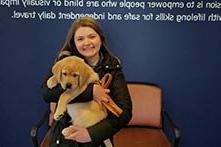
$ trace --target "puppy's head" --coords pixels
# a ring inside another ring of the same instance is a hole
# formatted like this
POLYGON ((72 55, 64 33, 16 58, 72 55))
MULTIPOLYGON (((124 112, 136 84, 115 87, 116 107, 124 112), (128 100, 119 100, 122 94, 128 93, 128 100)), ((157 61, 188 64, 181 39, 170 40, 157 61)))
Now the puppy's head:
POLYGON ((67 57, 59 61, 53 66, 52 70, 53 76, 50 78, 49 79, 47 83, 49 88, 55 86, 59 83, 60 83, 63 89, 68 90, 73 90, 77 88, 80 88, 86 84, 88 84, 97 80, 98 80, 98 76, 89 65, 84 62, 84 60, 78 57, 74 56, 69 56, 71 57, 67 57))
POLYGON ((66 66, 62 67, 59 75, 59 82, 61 85, 63 89, 68 90, 73 90, 79 87, 80 82, 80 78, 81 76, 78 70, 75 70, 73 67, 69 65, 64 65, 66 66))

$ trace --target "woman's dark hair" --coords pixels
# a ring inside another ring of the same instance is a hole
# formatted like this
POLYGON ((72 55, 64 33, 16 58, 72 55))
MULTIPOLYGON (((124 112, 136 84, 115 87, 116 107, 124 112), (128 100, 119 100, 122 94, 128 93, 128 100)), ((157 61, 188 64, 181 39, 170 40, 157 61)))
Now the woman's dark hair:
POLYGON ((81 27, 89 27, 93 29, 99 35, 101 39, 101 47, 100 51, 103 52, 107 52, 109 53, 107 46, 106 40, 104 36, 103 32, 100 25, 96 20, 91 17, 87 16, 83 17, 82 17, 74 21, 69 30, 67 35, 66 40, 64 44, 59 53, 58 58, 59 59, 63 54, 63 53, 67 54, 69 51, 69 54, 74 55, 78 55, 76 56, 82 57, 76 48, 74 40, 74 37, 77 29, 81 27))

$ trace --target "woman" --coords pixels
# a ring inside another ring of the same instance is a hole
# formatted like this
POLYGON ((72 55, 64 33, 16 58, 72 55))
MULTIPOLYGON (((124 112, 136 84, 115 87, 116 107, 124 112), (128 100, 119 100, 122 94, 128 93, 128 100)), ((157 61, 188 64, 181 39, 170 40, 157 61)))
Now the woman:
MULTIPOLYGON (((73 55, 78 56, 84 59, 99 75, 99 77, 103 77, 107 73, 111 73, 113 77, 111 84, 110 83, 109 89, 105 89, 100 86, 96 84, 90 84, 86 90, 80 95, 70 103, 81 102, 85 102, 94 99, 99 102, 103 101, 107 101, 107 95, 110 95, 115 102, 124 112, 119 116, 121 117, 117 117, 109 111, 107 118, 96 124, 88 128, 82 128, 78 126, 71 126, 77 131, 65 139, 61 134, 61 130, 66 127, 72 125, 69 123, 70 119, 67 113, 61 120, 57 121, 52 124, 52 132, 50 140, 50 146, 60 146, 64 147, 85 146, 91 147, 106 146, 110 146, 110 141, 108 144, 107 139, 112 139, 113 135, 128 123, 131 118, 132 112, 132 106, 130 96, 127 87, 126 83, 121 67, 119 60, 111 55, 108 50, 106 44, 105 38, 99 25, 98 22, 90 17, 82 17, 74 22, 70 29, 65 43, 58 56, 57 61, 65 57, 73 55)), ((43 96, 46 102, 57 102, 60 95, 63 91, 60 85, 52 89, 48 89, 46 83, 47 79, 42 86, 43 92, 43 96)), ((50 77, 52 73, 48 76, 50 77)))

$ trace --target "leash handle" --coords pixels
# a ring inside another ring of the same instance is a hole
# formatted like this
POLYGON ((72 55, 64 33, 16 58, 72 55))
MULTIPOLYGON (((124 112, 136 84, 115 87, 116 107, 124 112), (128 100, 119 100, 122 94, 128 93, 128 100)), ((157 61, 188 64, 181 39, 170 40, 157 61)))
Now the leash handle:
MULTIPOLYGON (((123 111, 120 107, 117 106, 115 102, 110 98, 112 97, 109 97, 108 102, 102 102, 103 105, 111 112, 116 116, 119 117, 120 115, 123 111)), ((99 83, 102 87, 106 89, 110 84, 112 80, 112 75, 110 73, 106 73, 103 77, 99 82, 99 83)))
POLYGON ((112 75, 110 73, 106 73, 100 81, 100 85, 104 88, 106 89, 106 87, 107 89, 110 84, 112 80, 112 75))

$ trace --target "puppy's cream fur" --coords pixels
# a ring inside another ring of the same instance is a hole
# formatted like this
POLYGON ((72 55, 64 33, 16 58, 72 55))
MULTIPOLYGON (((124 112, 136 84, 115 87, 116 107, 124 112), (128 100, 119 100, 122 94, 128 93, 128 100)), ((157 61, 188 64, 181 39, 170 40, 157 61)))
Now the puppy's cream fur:
MULTIPOLYGON (((68 114, 71 116, 72 120, 72 124, 84 127, 88 127, 93 125, 97 123, 103 119, 107 116, 107 112, 105 107, 104 106, 99 104, 95 101, 93 100, 88 102, 68 104, 68 103, 82 93, 87 87, 89 83, 92 83, 100 79, 97 73, 93 71, 93 69, 80 58, 75 56, 71 56, 63 59, 57 62, 52 68, 52 70, 53 76, 48 79, 47 84, 48 87, 51 88, 55 87, 57 84, 61 84, 61 86, 65 91, 60 96, 58 103, 57 108, 54 115, 54 120, 58 120, 63 116, 65 111, 67 110, 68 114)), ((65 137, 69 135, 74 131, 70 129, 72 128, 65 128, 62 132, 65 137)))

